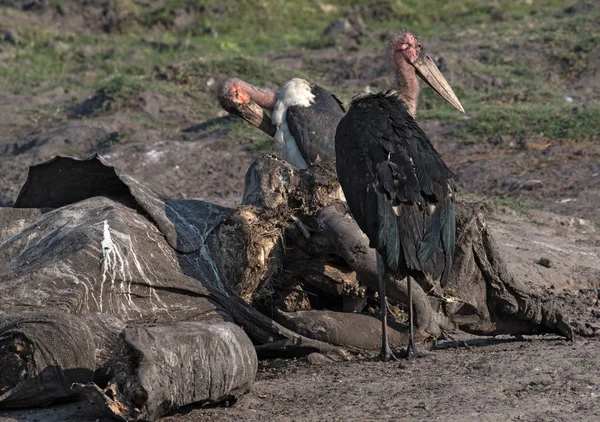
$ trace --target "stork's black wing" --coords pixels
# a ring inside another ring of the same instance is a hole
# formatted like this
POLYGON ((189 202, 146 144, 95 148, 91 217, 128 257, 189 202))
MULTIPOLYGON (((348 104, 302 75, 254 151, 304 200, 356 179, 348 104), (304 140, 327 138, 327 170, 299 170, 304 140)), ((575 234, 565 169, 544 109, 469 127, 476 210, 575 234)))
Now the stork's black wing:
POLYGON ((335 140, 337 173, 352 215, 370 240, 371 247, 376 247, 390 269, 405 274, 411 270, 421 271, 436 279, 449 273, 455 241, 454 184, 452 173, 442 160, 428 138, 409 113, 402 102, 392 93, 380 93, 355 100, 338 126, 335 140))
POLYGON ((308 164, 313 164, 318 157, 322 160, 335 157, 334 142, 336 128, 339 122, 344 115, 344 110, 340 101, 333 95, 326 90, 316 85, 312 85, 312 91, 315 96, 314 102, 310 107, 298 106, 292 106, 288 108, 286 116, 288 127, 303 157, 308 164))

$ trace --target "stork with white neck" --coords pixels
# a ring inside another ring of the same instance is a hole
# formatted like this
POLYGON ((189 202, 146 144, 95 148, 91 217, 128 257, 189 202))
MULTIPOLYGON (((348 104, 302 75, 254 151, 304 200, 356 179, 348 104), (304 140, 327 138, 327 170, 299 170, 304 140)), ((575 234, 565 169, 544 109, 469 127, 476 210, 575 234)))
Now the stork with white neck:
POLYGON ((397 73, 397 90, 355 97, 348 112, 339 123, 335 137, 336 165, 337 174, 351 213, 359 226, 369 239, 371 247, 376 248, 382 327, 382 341, 381 356, 384 361, 393 357, 387 338, 385 277, 407 278, 409 301, 409 343, 406 351, 407 357, 417 353, 414 341, 411 284, 411 278, 429 277, 447 279, 451 268, 455 241, 454 182, 452 173, 434 148, 427 136, 414 120, 419 92, 418 76, 458 110, 465 112, 454 93, 431 58, 424 53, 421 43, 413 34, 403 31, 389 38, 389 54, 397 73))
POLYGON ((221 106, 230 113, 237 115, 275 138, 275 154, 301 170, 318 161, 334 158, 334 138, 337 125, 344 114, 343 106, 337 98, 323 88, 298 78, 291 79, 276 91, 262 89, 236 78, 226 80, 221 86, 218 97, 221 106), (271 118, 266 114, 265 109, 271 113, 271 118))

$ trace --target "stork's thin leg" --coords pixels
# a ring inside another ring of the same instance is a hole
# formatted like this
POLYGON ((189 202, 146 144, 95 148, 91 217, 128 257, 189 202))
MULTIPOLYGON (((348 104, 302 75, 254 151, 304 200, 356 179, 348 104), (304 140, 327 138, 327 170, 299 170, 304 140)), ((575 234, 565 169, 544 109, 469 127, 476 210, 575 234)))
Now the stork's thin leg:
POLYGON ((381 255, 377 252, 377 271, 379 283, 380 307, 380 317, 382 324, 382 343, 380 355, 382 360, 385 361, 392 359, 396 360, 396 358, 392 352, 388 342, 387 329, 387 302, 385 292, 385 267, 381 255))
POLYGON ((408 310, 409 336, 409 343, 406 350, 406 356, 409 360, 411 356, 418 357, 422 357, 426 355, 419 351, 416 347, 414 336, 414 325, 412 291, 412 277, 408 275, 407 280, 407 287, 409 307, 408 310))
POLYGON ((407 357, 410 358, 411 352, 415 353, 416 350, 414 340, 414 327, 413 312, 412 289, 412 277, 408 276, 407 279, 408 301, 409 303, 408 313, 409 327, 409 343, 407 347, 407 357))

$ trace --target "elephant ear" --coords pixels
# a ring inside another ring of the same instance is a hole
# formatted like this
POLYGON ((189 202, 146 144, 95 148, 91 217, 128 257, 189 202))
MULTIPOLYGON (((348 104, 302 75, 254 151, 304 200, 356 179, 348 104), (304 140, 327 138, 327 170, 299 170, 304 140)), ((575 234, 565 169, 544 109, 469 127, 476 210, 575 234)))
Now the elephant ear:
POLYGON ((191 253, 201 248, 207 237, 223 218, 231 214, 231 209, 203 201, 170 199, 162 197, 130 176, 110 164, 97 153, 89 158, 82 160, 70 157, 56 157, 43 163, 30 167, 27 180, 14 203, 14 208, 58 208, 90 198, 100 196, 116 199, 139 208, 149 215, 172 247, 181 253, 191 253))

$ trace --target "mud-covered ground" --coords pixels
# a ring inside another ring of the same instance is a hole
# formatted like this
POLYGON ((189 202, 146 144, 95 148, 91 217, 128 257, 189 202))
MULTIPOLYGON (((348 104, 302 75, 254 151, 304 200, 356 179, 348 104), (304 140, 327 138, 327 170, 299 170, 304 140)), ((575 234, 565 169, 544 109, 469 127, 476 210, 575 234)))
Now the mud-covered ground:
MULTIPOLYGON (((600 378, 597 340, 581 339, 572 344, 551 337, 547 338, 467 340, 466 345, 456 349, 452 342, 444 342, 426 357, 408 362, 383 363, 369 358, 359 358, 351 362, 321 364, 318 355, 308 359, 263 361, 257 380, 249 393, 228 407, 191 409, 160 419, 165 422, 220 421, 367 421, 382 420, 503 421, 596 421, 600 416, 600 378)), ((0 412, 0 420, 21 422, 50 421, 109 422, 89 404, 80 402, 38 410, 0 412)))
MULTIPOLYGON (((348 362, 330 362, 318 354, 298 360, 262 361, 257 380, 250 393, 229 407, 194 409, 162 419, 174 422, 192 421, 443 420, 600 421, 600 339, 578 337, 574 344, 551 337, 484 339, 456 334, 467 343, 442 342, 427 357, 409 362, 382 363, 367 356, 348 362)), ((71 75, 83 84, 77 90, 65 85, 46 88, 43 83, 31 91, 17 92, 5 83, 0 91, 0 206, 11 206, 26 178, 28 166, 62 154, 84 157, 96 152, 157 191, 171 197, 201 199, 233 207, 240 202, 245 171, 253 160, 269 149, 266 138, 251 128, 246 129, 219 111, 217 101, 206 103, 209 115, 197 107, 198 96, 154 91, 150 84, 119 100, 102 98, 92 82, 86 90, 85 79, 95 77, 85 66, 71 75)), ((490 206, 490 225, 510 268, 535 290, 553 290, 572 316, 588 323, 590 334, 600 327, 600 136, 569 140, 550 136, 499 133, 466 138, 455 135, 470 115, 449 123, 446 119, 424 118, 421 123, 455 173, 462 198, 483 198, 490 206), (541 258, 549 258, 550 267, 540 265, 530 266, 541 258)), ((348 91, 383 85, 394 80, 384 72, 379 50, 357 45, 342 56, 337 46, 268 53, 263 56, 275 66, 306 74, 322 68, 321 82, 348 91)), ((5 40, 0 43, 0 55, 6 59, 27 44, 9 25, 16 21, 21 25, 56 26, 61 31, 118 31, 128 18, 110 12, 110 2, 86 2, 87 14, 79 15, 78 2, 66 2, 60 11, 43 2, 12 2, 0 21, 5 40)), ((489 55, 482 32, 470 31, 456 35, 466 46, 457 50, 455 37, 432 37, 422 40, 431 51, 444 53, 445 73, 470 89, 485 91, 508 82, 489 77, 460 73, 458 64, 489 55)), ((89 404, 79 402, 38 410, 0 411, 0 421, 104 421, 89 404)), ((584 110, 598 93, 598 39, 586 65, 563 79, 572 96, 584 110)), ((512 60, 525 60, 551 80, 563 78, 560 64, 550 68, 543 59, 548 44, 526 50, 505 50, 512 60)), ((174 78, 177 85, 185 64, 175 62, 171 68, 147 70, 154 77, 174 78)), ((216 80, 232 72, 218 69, 201 80, 206 98, 212 98, 216 80)), ((562 16, 599 14, 593 3, 579 2, 572 10, 561 10, 562 16)), ((96 53, 83 49, 74 53, 85 57, 96 53)), ((184 26, 187 14, 174 20, 184 26)))

